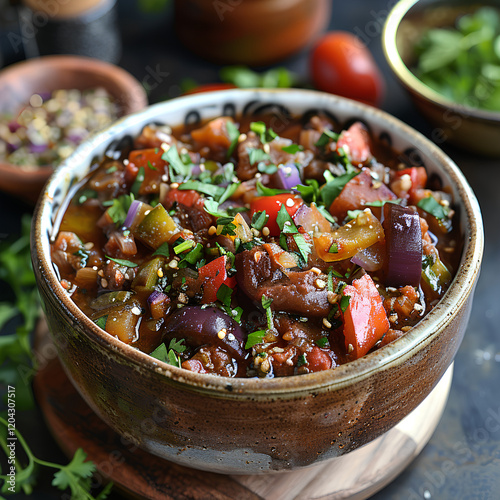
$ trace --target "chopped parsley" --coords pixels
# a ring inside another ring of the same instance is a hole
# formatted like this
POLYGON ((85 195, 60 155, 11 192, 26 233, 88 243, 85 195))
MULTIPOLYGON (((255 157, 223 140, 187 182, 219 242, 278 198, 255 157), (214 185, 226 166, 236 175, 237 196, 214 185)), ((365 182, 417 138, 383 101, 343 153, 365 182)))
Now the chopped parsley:
POLYGON ((122 266, 133 268, 138 266, 138 264, 131 261, 125 259, 121 259, 113 258, 107 255, 106 254, 106 259, 110 260, 117 263, 122 266))
POLYGON ((437 218, 438 219, 443 219, 447 218, 449 213, 449 209, 441 204, 431 195, 427 197, 420 200, 417 204, 418 207, 437 218))

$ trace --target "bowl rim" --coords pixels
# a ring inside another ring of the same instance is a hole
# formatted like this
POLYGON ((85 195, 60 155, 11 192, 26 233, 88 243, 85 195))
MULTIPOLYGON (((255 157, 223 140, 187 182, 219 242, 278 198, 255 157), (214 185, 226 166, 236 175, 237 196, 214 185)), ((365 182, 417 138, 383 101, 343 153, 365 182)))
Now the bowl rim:
POLYGON ((451 159, 430 140, 398 119, 383 111, 364 104, 334 95, 312 90, 292 89, 233 89, 183 96, 150 106, 141 111, 124 117, 80 145, 70 157, 58 167, 47 183, 35 209, 32 228, 32 257, 34 269, 40 273, 40 278, 51 290, 61 309, 73 323, 82 323, 85 336, 102 347, 111 355, 120 357, 122 362, 188 386, 195 390, 207 390, 236 397, 263 396, 286 393, 290 395, 323 389, 331 391, 340 389, 404 361, 430 342, 451 320, 456 310, 462 307, 473 291, 480 271, 484 242, 482 218, 478 202, 463 174, 451 159), (50 255, 44 255, 42 239, 47 239, 47 231, 42 231, 42 220, 45 213, 50 214, 51 193, 56 188, 58 180, 62 180, 65 165, 69 165, 74 156, 81 154, 89 161, 93 149, 123 133, 144 115, 167 114, 170 107, 195 109, 206 101, 219 102, 230 98, 250 101, 250 97, 259 97, 264 101, 277 94, 284 97, 289 105, 293 106, 294 99, 309 98, 330 106, 346 106, 359 117, 369 121, 375 119, 381 120, 386 128, 395 127, 416 147, 426 149, 428 157, 440 163, 451 177, 464 201, 464 237, 469 233, 464 242, 461 264, 448 291, 432 311, 411 330, 395 341, 357 360, 338 366, 333 369, 297 376, 270 378, 231 378, 208 374, 200 374, 166 364, 120 341, 102 330, 79 309, 59 283, 50 261, 50 255))
MULTIPOLYGON (((410 70, 403 60, 397 48, 397 35, 400 25, 412 7, 413 7, 422 0, 399 0, 390 11, 385 21, 382 31, 382 46, 386 61, 394 73, 407 89, 417 94, 422 98, 443 108, 456 110, 463 115, 476 119, 498 123, 500 120, 500 112, 491 111, 462 104, 447 98, 424 83, 410 70)), ((432 5, 426 5, 421 9, 432 8, 432 5)))

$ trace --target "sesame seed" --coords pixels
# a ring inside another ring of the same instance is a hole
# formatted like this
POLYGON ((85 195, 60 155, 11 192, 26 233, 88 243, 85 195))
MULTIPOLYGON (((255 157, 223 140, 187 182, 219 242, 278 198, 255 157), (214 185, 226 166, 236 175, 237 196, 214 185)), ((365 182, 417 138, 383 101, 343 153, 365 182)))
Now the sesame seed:
POLYGON ((352 344, 348 344, 348 353, 349 353, 353 352, 354 348, 352 344))
POLYGON ((187 295, 184 293, 180 293, 178 297, 178 301, 183 304, 187 304, 189 300, 187 295))
POLYGON ((101 285, 104 289, 105 288, 108 286, 108 282, 107 280, 103 278, 101 281, 101 285))
POLYGON ((324 326, 329 329, 330 327, 331 329, 332 325, 328 320, 327 318, 323 318, 323 320, 322 321, 324 326))
POLYGON ((275 353, 283 353, 284 351, 284 349, 279 347, 274 347, 273 350, 275 353))
POLYGON ((240 142, 240 143, 246 140, 247 139, 247 135, 243 133, 244 134, 240 134, 238 138, 238 142, 240 142))
POLYGON ((169 150, 171 146, 170 145, 166 143, 162 143, 160 147, 162 147, 160 148, 164 150, 162 151, 166 151, 165 152, 169 150))
POLYGON ((262 229, 262 235, 267 237, 268 235, 269 237, 270 232, 269 228, 267 226, 262 229))
POLYGON ((173 189, 175 189, 179 187, 179 183, 175 182, 173 183, 171 183, 170 187, 173 189))
POLYGON ((104 277, 104 271, 101 269, 100 269, 97 274, 101 277, 104 277))
POLYGON ((169 265, 169 267, 174 269, 177 268, 178 263, 177 262, 176 260, 171 260, 173 261, 170 261, 168 265, 169 265))
POLYGON ((162 181, 166 183, 167 181, 168 183, 168 176, 167 174, 163 174, 161 178, 162 181))
POLYGON ((140 315, 141 313, 141 309, 139 307, 135 306, 131 309, 132 314, 136 315, 140 315))
POLYGON ((94 247, 94 243, 92 242, 89 242, 85 243, 84 247, 86 250, 90 250, 94 247))
POLYGON ((228 341, 232 341, 236 340, 236 337, 233 335, 235 334, 229 333, 227 336, 228 341))
POLYGON ((265 153, 269 154, 270 152, 270 147, 268 143, 267 143, 263 145, 263 149, 265 153))
POLYGON ((315 280, 315 283, 316 287, 320 289, 324 289, 327 285, 327 283, 323 280, 319 278, 315 280))
POLYGON ((222 328, 217 334, 218 338, 222 340, 223 339, 224 339, 227 333, 227 329, 226 328, 222 328))
POLYGON ((336 294, 332 291, 328 291, 327 296, 328 302, 333 305, 334 304, 338 301, 338 295, 336 294))
POLYGON ((311 271, 317 275, 321 274, 321 270, 316 267, 313 267, 309 270, 311 271))
POLYGON ((255 263, 258 263, 260 261, 262 254, 260 253, 262 252, 256 251, 254 255, 254 259, 255 263))
POLYGON ((294 204, 295 203, 293 199, 292 198, 288 198, 290 199, 287 199, 286 204, 287 207, 292 207, 294 204))
POLYGON ((217 232, 217 228, 216 227, 212 225, 212 227, 211 225, 208 231, 208 235, 210 236, 212 236, 217 232))
POLYGON ((162 268, 158 269, 157 273, 158 277, 162 278, 164 274, 163 273, 162 269, 160 269, 162 268))

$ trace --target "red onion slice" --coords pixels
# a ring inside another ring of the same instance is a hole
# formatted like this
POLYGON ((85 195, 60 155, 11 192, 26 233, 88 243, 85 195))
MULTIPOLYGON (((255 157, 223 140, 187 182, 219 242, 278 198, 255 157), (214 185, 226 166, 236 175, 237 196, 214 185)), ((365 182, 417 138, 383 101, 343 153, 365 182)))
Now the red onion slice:
POLYGON ((137 200, 133 200, 131 204, 127 213, 126 219, 125 220, 123 226, 127 228, 130 228, 138 212, 138 210, 142 202, 141 202, 137 200))
POLYGON ((276 183, 280 189, 290 190, 294 188, 302 182, 297 167, 292 163, 287 163, 287 164, 279 166, 276 175, 276 183))
POLYGON ((362 267, 365 271, 372 272, 379 270, 382 268, 384 262, 383 249, 383 245, 377 244, 360 251, 355 255, 351 258, 351 262, 362 267))
POLYGON ((422 238, 419 214, 407 207, 405 207, 395 204, 389 203, 385 205, 385 219, 383 223, 386 239, 386 258, 387 266, 386 285, 397 287, 407 285, 418 286, 420 282, 422 269, 422 238))

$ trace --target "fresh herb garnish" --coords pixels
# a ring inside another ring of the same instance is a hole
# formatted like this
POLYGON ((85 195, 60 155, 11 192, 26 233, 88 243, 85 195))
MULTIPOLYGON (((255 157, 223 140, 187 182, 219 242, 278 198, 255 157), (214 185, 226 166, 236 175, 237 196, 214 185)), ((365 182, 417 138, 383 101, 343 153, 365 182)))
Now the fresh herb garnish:
POLYGON ((159 255, 164 256, 168 258, 170 255, 169 250, 169 246, 168 242, 164 242, 158 247, 152 255, 154 256, 159 255))
POLYGON ((448 217, 449 209, 441 204, 431 195, 427 197, 420 200, 417 204, 418 207, 437 218, 438 219, 445 219, 448 217))
POLYGON ((194 246, 195 246, 195 242, 191 239, 187 239, 174 246, 174 253, 177 255, 190 249, 194 246))
POLYGON ((276 189, 269 188, 265 186, 259 181, 257 181, 256 186, 257 191, 260 196, 274 196, 277 194, 290 193, 290 191, 288 190, 276 189))
POLYGON ((144 167, 141 166, 139 169, 135 179, 131 187, 130 192, 130 193, 136 197, 139 195, 139 191, 143 182, 145 178, 145 171, 144 167))
POLYGON ((184 344, 183 346, 184 339, 176 340, 176 337, 170 340, 168 350, 164 342, 161 344, 149 355, 161 361, 174 366, 181 367, 181 360, 179 354, 183 353, 187 348, 184 344))
POLYGON ((267 215, 265 210, 258 212, 254 213, 252 219, 251 223, 251 227, 257 229, 255 230, 261 231, 268 221, 269 219, 269 215, 267 215))
POLYGON ((176 146, 171 146, 168 150, 163 153, 161 159, 168 163, 169 167, 169 175, 171 181, 181 182, 188 179, 191 174, 191 163, 185 164, 181 159, 177 150, 176 146))
POLYGON ((267 333, 267 330, 258 330, 248 334, 246 343, 245 344, 245 349, 249 349, 254 346, 262 342, 267 333))
POLYGON ((290 154, 295 154, 299 152, 304 150, 304 147, 300 145, 296 144, 289 144, 291 145, 284 146, 280 149, 283 151, 290 154))
POLYGON ((121 259, 113 258, 107 255, 106 254, 105 258, 117 263, 122 266, 133 268, 138 266, 138 264, 131 261, 125 259, 121 259))
POLYGON ((195 180, 189 180, 179 185, 178 190, 194 190, 206 194, 215 198, 218 198, 223 195, 225 189, 219 186, 195 180))
POLYGON ((295 85, 297 79, 295 75, 287 69, 283 67, 276 67, 260 73, 252 70, 246 66, 239 65, 235 66, 227 66, 222 68, 219 75, 222 81, 226 83, 231 83, 240 88, 289 88, 295 85))
POLYGON ((326 146, 329 142, 333 141, 337 141, 340 135, 328 129, 324 129, 320 137, 316 143, 315 144, 316 147, 322 148, 326 146))
POLYGON ((323 187, 321 191, 321 196, 324 203, 326 207, 330 207, 333 202, 341 192, 345 185, 359 173, 357 172, 350 172, 352 173, 347 173, 329 180, 323 187))
POLYGON ((259 121, 257 122, 250 122, 250 130, 259 136, 261 143, 264 144, 269 142, 279 136, 270 128, 268 128, 264 122, 259 121))
POLYGON ((121 227, 124 223, 126 219, 128 211, 131 205, 135 198, 135 197, 132 193, 119 196, 119 197, 112 200, 111 204, 107 210, 108 215, 113 221, 117 227, 121 227))
POLYGON ((226 128, 230 141, 230 145, 227 152, 227 157, 229 158, 234 151, 238 142, 240 136, 240 132, 236 126, 232 121, 228 120, 227 122, 226 120, 226 128))
POLYGON ((340 300, 340 308, 343 314, 344 313, 345 313, 349 305, 350 301, 350 296, 348 295, 343 295, 340 300))

